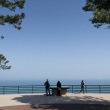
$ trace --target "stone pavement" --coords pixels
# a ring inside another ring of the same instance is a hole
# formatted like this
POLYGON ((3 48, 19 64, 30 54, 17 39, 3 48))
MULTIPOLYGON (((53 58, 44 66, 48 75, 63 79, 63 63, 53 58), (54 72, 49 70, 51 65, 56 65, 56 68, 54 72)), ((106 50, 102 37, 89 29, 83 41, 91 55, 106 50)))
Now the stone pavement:
POLYGON ((24 105, 22 106, 28 105, 49 104, 62 104, 60 105, 65 104, 97 104, 106 105, 110 105, 110 94, 84 94, 80 93, 82 94, 77 94, 67 93, 66 95, 60 96, 46 96, 43 94, 16 94, 0 95, 0 107, 6 107, 13 106, 24 105))

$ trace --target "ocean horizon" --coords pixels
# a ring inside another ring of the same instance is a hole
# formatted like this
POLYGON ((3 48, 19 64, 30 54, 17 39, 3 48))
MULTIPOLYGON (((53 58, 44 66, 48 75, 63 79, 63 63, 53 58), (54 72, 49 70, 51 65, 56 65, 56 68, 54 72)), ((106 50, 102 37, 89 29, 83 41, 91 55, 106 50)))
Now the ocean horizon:
MULTIPOLYGON (((0 86, 10 86, 25 85, 44 85, 45 80, 1 80, 0 82, 0 86)), ((87 85, 110 85, 110 80, 106 79, 108 80, 103 79, 105 80, 100 79, 102 80, 97 79, 99 80, 84 80, 86 86, 87 85)), ((74 80, 60 80, 61 84, 64 85, 80 85, 81 81, 82 80, 76 80, 72 79, 74 80)), ((56 85, 56 84, 58 80, 49 80, 51 86, 52 85, 56 85)))

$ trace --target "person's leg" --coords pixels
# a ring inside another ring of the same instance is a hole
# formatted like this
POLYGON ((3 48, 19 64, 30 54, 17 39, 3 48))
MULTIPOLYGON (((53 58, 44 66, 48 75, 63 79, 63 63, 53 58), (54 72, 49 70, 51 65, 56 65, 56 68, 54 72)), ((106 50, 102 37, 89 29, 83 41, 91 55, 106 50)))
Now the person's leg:
POLYGON ((79 93, 81 93, 82 89, 81 89, 79 93))
POLYGON ((58 97, 59 95, 59 89, 58 91, 58 97))
POLYGON ((57 97, 59 94, 59 92, 57 88, 57 97))
POLYGON ((59 96, 61 96, 61 90, 59 90, 59 96))
POLYGON ((60 90, 58 90, 58 96, 60 96, 60 90))
POLYGON ((46 88, 46 94, 48 97, 48 88, 46 88))
POLYGON ((48 87, 48 95, 50 95, 50 89, 48 87))
POLYGON ((48 91, 46 87, 46 95, 48 95, 48 91))
POLYGON ((50 94, 50 87, 49 89, 49 96, 50 94))
POLYGON ((84 93, 84 87, 83 89, 83 95, 84 93))

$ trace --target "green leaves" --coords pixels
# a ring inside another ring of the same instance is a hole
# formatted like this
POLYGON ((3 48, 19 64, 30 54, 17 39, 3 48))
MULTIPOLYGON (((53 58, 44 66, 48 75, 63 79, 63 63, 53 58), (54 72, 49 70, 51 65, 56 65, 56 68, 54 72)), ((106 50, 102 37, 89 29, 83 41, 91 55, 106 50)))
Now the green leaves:
MULTIPOLYGON (((5 25, 7 23, 13 25, 13 27, 14 27, 19 30, 23 27, 21 27, 22 19, 24 19, 25 15, 24 13, 20 13, 22 14, 8 15, 10 14, 4 15, 0 15, 0 25, 5 25)), ((25 0, 11 0, 13 1, 5 0, 0 0, 0 6, 8 9, 11 11, 15 11, 17 8, 22 9, 24 8, 25 0)))
MULTIPOLYGON (((24 20, 25 14, 24 13, 18 14, 15 13, 14 15, 6 14, 8 15, 2 15, 1 13, 0 18, 0 25, 4 25, 7 24, 14 25, 12 26, 19 30, 23 27, 21 27, 22 21, 23 18, 24 20)), ((24 8, 25 0, 0 0, 0 3, 1 9, 4 8, 9 9, 7 10, 15 12, 17 8, 22 9, 24 8)), ((7 62, 8 64, 9 62, 1 53, 0 55, 0 69, 10 69, 11 67, 12 66, 7 66, 7 62)), ((3 37, 5 36, 1 36, 1 39, 5 38, 3 37)))
POLYGON ((4 57, 1 53, 0 56, 0 69, 6 69, 4 70, 9 69, 11 69, 11 66, 6 66, 8 65, 6 64, 10 62, 5 58, 5 55, 4 57))
POLYGON ((7 8, 12 11, 15 11, 17 7, 21 9, 23 9, 24 8, 25 0, 10 0, 12 1, 6 0, 0 0, 0 5, 3 7, 7 8))
MULTIPOLYGON (((110 0, 86 0, 86 4, 83 8, 84 11, 90 11, 93 13, 93 17, 89 20, 93 23, 91 24, 95 24, 93 25, 98 28, 102 26, 103 25, 107 24, 110 25, 110 0)), ((106 26, 109 28, 110 26, 106 26)))

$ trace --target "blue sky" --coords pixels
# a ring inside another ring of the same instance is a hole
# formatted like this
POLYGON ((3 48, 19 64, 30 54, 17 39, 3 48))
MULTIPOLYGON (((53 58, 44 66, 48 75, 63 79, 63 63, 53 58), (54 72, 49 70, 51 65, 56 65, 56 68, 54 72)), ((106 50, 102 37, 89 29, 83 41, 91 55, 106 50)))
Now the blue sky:
MULTIPOLYGON (((85 4, 85 0, 26 0, 25 8, 21 11, 24 11, 26 15, 22 25, 22 30, 18 31, 9 25, 4 26, 0 26, 0 30, 1 34, 5 36, 5 40, 0 40, 0 52, 10 61, 9 65, 13 68, 9 70, 0 70, 0 80, 44 80, 48 78, 52 80, 57 79, 68 79, 66 80, 73 79, 109 79, 110 77, 110 30, 103 27, 99 29, 95 28, 88 19, 92 18, 92 13, 87 13, 82 10, 82 8, 85 4)), ((1 13, 9 13, 8 10, 1 10, 1 13)))

